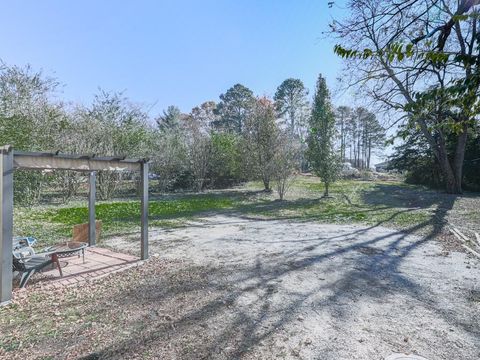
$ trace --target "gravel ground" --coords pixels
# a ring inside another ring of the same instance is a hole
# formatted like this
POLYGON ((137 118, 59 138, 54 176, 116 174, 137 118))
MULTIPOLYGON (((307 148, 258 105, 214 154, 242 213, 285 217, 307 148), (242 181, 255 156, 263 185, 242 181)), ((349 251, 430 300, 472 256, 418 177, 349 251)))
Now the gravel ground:
MULTIPOLYGON (((188 227, 168 230, 152 230, 151 235, 151 251, 161 262, 175 263, 176 283, 165 290, 170 302, 164 300, 160 306, 171 315, 172 326, 162 333, 160 328, 138 336, 147 358, 183 359, 383 359, 393 353, 417 354, 429 359, 480 359, 480 262, 463 253, 446 251, 436 241, 377 226, 373 227, 250 219, 232 216, 216 215, 190 223, 188 227)), ((102 357, 133 358, 131 345, 128 341, 101 352, 102 357)), ((109 245, 129 250, 137 250, 138 242, 124 237, 108 239, 109 245)), ((144 296, 148 298, 153 290, 146 289, 144 296)))

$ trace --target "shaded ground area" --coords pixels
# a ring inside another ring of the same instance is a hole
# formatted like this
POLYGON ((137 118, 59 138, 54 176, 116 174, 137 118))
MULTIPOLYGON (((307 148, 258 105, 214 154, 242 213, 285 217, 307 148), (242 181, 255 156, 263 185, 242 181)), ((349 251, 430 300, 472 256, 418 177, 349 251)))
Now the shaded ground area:
MULTIPOLYGON (((323 189, 317 178, 299 177, 284 203, 275 200, 275 194, 260 192, 258 184, 250 183, 240 188, 199 194, 181 194, 154 196, 151 202, 151 253, 157 254, 143 266, 93 282, 58 290, 43 289, 39 283, 24 291, 16 292, 14 305, 0 309, 0 358, 96 358, 223 359, 383 359, 393 352, 416 353, 430 359, 480 359, 480 262, 459 251, 458 243, 446 230, 446 225, 452 223, 466 233, 480 230, 480 198, 477 193, 456 196, 399 183, 350 181, 337 182, 332 189, 334 199, 320 199, 323 189)), ((87 209, 83 206, 24 208, 15 214, 17 235, 52 234, 48 242, 67 236, 72 224, 82 222, 87 209)), ((106 235, 100 244, 134 254, 138 251, 138 205, 132 201, 104 202, 97 213, 104 222, 106 235)))
MULTIPOLYGON (((52 292, 33 287, 25 292, 16 293, 15 306, 0 310, 0 354, 6 358, 94 358, 227 359, 382 359, 393 352, 416 353, 431 359, 477 359, 480 355, 480 300, 478 294, 479 262, 455 251, 446 256, 437 242, 380 227, 324 224, 278 220, 253 220, 242 217, 221 215, 203 218, 184 228, 153 231, 151 247, 156 256, 145 265, 107 278, 102 282, 52 292)), ((115 246, 129 248, 130 242, 124 238, 115 239, 115 246)))

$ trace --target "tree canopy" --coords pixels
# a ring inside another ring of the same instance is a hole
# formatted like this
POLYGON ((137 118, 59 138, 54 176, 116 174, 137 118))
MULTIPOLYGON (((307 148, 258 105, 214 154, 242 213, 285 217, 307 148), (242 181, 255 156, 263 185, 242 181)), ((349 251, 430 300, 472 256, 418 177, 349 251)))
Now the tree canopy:
POLYGON ((245 122, 251 112, 255 102, 255 98, 252 91, 246 87, 240 84, 236 84, 225 92, 225 93, 220 95, 220 101, 215 112, 219 115, 219 120, 214 124, 218 127, 232 132, 241 133, 245 122))
POLYGON ((283 118, 292 133, 295 133, 300 125, 303 125, 303 121, 306 117, 306 112, 308 108, 308 103, 307 99, 308 91, 300 79, 289 78, 283 81, 278 87, 274 96, 275 103, 275 107, 280 118, 283 118))
POLYGON ((402 3, 374 0, 349 3, 350 15, 345 19, 334 21, 331 26, 332 32, 342 42, 335 47, 335 52, 346 59, 346 71, 350 76, 349 84, 356 84, 386 110, 403 111, 404 130, 399 133, 406 136, 412 128, 421 133, 429 145, 442 172, 447 192, 462 193, 463 165, 469 129, 473 126, 479 111, 480 60, 480 36, 478 24, 478 0, 433 0, 425 1, 409 0, 402 3))
POLYGON ((325 78, 320 74, 318 78, 313 102, 312 113, 309 123, 309 132, 307 140, 308 145, 307 156, 313 171, 321 179, 325 186, 325 196, 329 195, 329 185, 337 179, 339 172, 339 158, 334 148, 335 124, 335 119, 333 109, 330 101, 330 97, 325 78))

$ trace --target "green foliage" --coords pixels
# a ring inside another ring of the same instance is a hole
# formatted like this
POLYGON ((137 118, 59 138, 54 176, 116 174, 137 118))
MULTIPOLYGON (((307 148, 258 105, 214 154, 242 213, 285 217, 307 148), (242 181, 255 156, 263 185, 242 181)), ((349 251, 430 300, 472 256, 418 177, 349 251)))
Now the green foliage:
POLYGON ((245 122, 250 113, 255 102, 255 98, 252 91, 246 87, 240 84, 236 84, 225 92, 227 93, 220 95, 220 101, 215 111, 220 116, 219 120, 214 124, 217 128, 232 132, 241 133, 245 122))
POLYGON ((164 110, 162 115, 156 120, 158 127, 161 131, 171 130, 179 127, 182 115, 179 108, 173 105, 167 107, 167 111, 164 110))
POLYGON ((335 119, 330 101, 330 97, 325 78, 320 74, 318 79, 309 126, 309 134, 307 140, 308 147, 307 156, 313 171, 316 175, 320 177, 325 186, 325 195, 328 196, 328 189, 330 184, 337 180, 339 174, 340 166, 339 158, 335 152, 334 147, 335 125, 335 119))
POLYGON ((276 122, 276 118, 273 103, 267 98, 258 98, 253 108, 252 113, 248 118, 245 125, 244 136, 247 146, 244 160, 251 160, 248 167, 253 171, 254 175, 258 175, 262 180, 266 191, 270 191, 270 181, 274 172, 274 158, 278 141, 279 130, 276 122))
POLYGON ((153 157, 152 172, 159 176, 159 190, 163 192, 173 190, 181 187, 188 188, 191 179, 190 177, 188 159, 188 152, 185 132, 174 128, 168 128, 158 134, 157 140, 155 145, 153 157))
MULTIPOLYGON (((62 133, 61 147, 64 152, 94 154, 107 156, 136 157, 149 157, 154 141, 154 131, 147 123, 147 115, 137 106, 131 103, 120 93, 115 92, 111 93, 100 90, 90 107, 79 107, 73 115, 72 123, 68 130, 62 133)), ((98 172, 97 185, 99 198, 103 200, 110 199, 117 188, 122 175, 117 172, 102 172, 98 172)))
POLYGON ((353 166, 359 169, 370 168, 370 163, 371 155, 375 150, 383 147, 385 143, 385 130, 375 115, 367 109, 362 107, 358 107, 354 109, 346 106, 337 107, 336 118, 336 125, 340 139, 340 151, 342 162, 347 161, 347 147, 350 157, 348 160, 353 166))
MULTIPOLYGON (((60 106, 49 101, 49 97, 56 91, 57 83, 54 79, 46 78, 39 72, 33 72, 30 67, 21 68, 2 66, 0 70, 0 144, 6 144, 13 145, 15 149, 24 151, 47 150, 55 150, 56 138, 57 133, 64 127, 65 115, 60 106)), ((14 173, 14 199, 17 204, 30 205, 39 202, 41 190, 47 182, 51 183, 53 177, 36 172, 23 172, 14 173)))
MULTIPOLYGON (((422 138, 414 131, 410 128, 404 128, 402 132, 406 141, 395 148, 393 154, 389 160, 391 168, 405 173, 405 181, 410 184, 425 185, 432 188, 440 188, 445 186, 445 179, 437 162, 431 150, 422 138)), ((480 191, 480 130, 477 126, 477 130, 472 129, 470 132, 465 153, 463 186, 466 190, 475 191, 480 191)), ((455 146, 452 138, 455 134, 451 133, 446 139, 449 147, 455 146)))
POLYGON ((431 150, 442 173, 447 193, 462 193, 463 168, 462 164, 470 131, 474 126, 480 111, 480 34, 478 30, 478 1, 453 1, 437 6, 430 2, 407 1, 400 9, 395 3, 368 0, 350 4, 351 15, 346 21, 332 23, 333 31, 343 43, 334 47, 335 54, 349 61, 355 83, 362 85, 384 108, 394 111, 403 110, 412 130, 421 133, 431 150), (432 8, 436 9, 435 21, 432 21, 432 8))
POLYGON ((209 177, 215 187, 224 187, 232 185, 246 179, 242 171, 242 160, 241 156, 242 138, 236 134, 230 133, 212 133, 211 136, 212 158, 209 173, 209 177))
MULTIPOLYGON (((321 198, 324 188, 318 178, 300 176, 293 182, 288 201, 278 202, 273 194, 258 191, 264 185, 260 183, 251 183, 234 194, 230 190, 225 193, 184 195, 169 195, 167 199, 151 200, 149 204, 151 226, 170 228, 184 225, 187 220, 205 216, 214 212, 222 214, 232 211, 238 214, 262 216, 275 219, 304 220, 339 223, 359 223, 375 225, 380 223, 385 226, 405 228, 421 229, 435 219, 435 213, 431 211, 430 206, 440 203, 442 194, 420 187, 410 186, 392 182, 339 181, 331 184, 330 190, 335 196, 331 198, 321 198), (411 209, 417 207, 420 200, 423 208, 416 210, 411 209)), ((86 222, 88 218, 88 210, 86 206, 54 207, 36 207, 15 209, 15 235, 34 235, 40 240, 39 246, 44 246, 70 238, 73 225, 86 222)), ((140 231, 140 205, 138 201, 99 202, 96 208, 97 218, 103 221, 103 236, 122 235, 140 231)), ((466 216, 478 215, 474 208, 466 216)))
POLYGON ((298 127, 304 126, 303 122, 308 106, 307 96, 308 92, 303 83, 300 79, 289 78, 283 81, 278 87, 274 96, 275 107, 279 117, 283 119, 290 129, 292 133, 296 133, 298 127))
POLYGON ((47 174, 43 174, 39 171, 16 170, 14 173, 14 202, 19 205, 26 206, 30 206, 39 203, 42 190, 48 182, 51 182, 47 174))

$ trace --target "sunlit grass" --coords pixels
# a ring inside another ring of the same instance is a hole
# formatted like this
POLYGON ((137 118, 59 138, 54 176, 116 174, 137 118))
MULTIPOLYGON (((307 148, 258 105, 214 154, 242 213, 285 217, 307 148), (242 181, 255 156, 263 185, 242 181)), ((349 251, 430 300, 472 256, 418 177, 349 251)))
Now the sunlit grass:
MULTIPOLYGON (((15 212, 15 228, 18 235, 33 235, 46 244, 53 243, 61 239, 67 239, 71 237, 74 225, 88 222, 88 206, 74 206, 72 207, 40 207, 29 209, 21 209, 15 212)), ((168 227, 175 227, 180 226, 186 220, 197 214, 212 211, 218 211, 233 207, 233 200, 227 197, 212 195, 199 194, 199 195, 163 200, 157 200, 149 202, 149 217, 151 226, 168 227)), ((140 201, 119 201, 117 202, 104 202, 96 205, 96 219, 102 221, 102 231, 105 236, 126 233, 137 230, 140 225, 140 201)))
MULTIPOLYGON (((173 228, 188 225, 188 221, 210 214, 229 213, 235 215, 248 214, 246 215, 301 221, 312 221, 347 224, 352 223, 360 223, 370 225, 380 225, 406 229, 422 228, 433 221, 432 209, 439 205, 435 201, 437 194, 426 189, 397 182, 365 181, 347 180, 335 182, 330 188, 331 198, 323 198, 324 187, 318 178, 302 176, 296 179, 285 201, 278 201, 275 192, 269 193, 262 192, 263 185, 259 182, 251 182, 233 190, 208 192, 198 194, 161 196, 149 202, 150 227, 173 228)), ((32 235, 37 237, 44 245, 71 238, 73 225, 88 222, 88 209, 85 203, 77 203, 70 206, 40 206, 29 208, 15 208, 15 235, 32 235)), ((132 200, 100 202, 96 204, 96 218, 102 221, 102 235, 107 236, 127 234, 140 230, 140 202, 132 200)))

